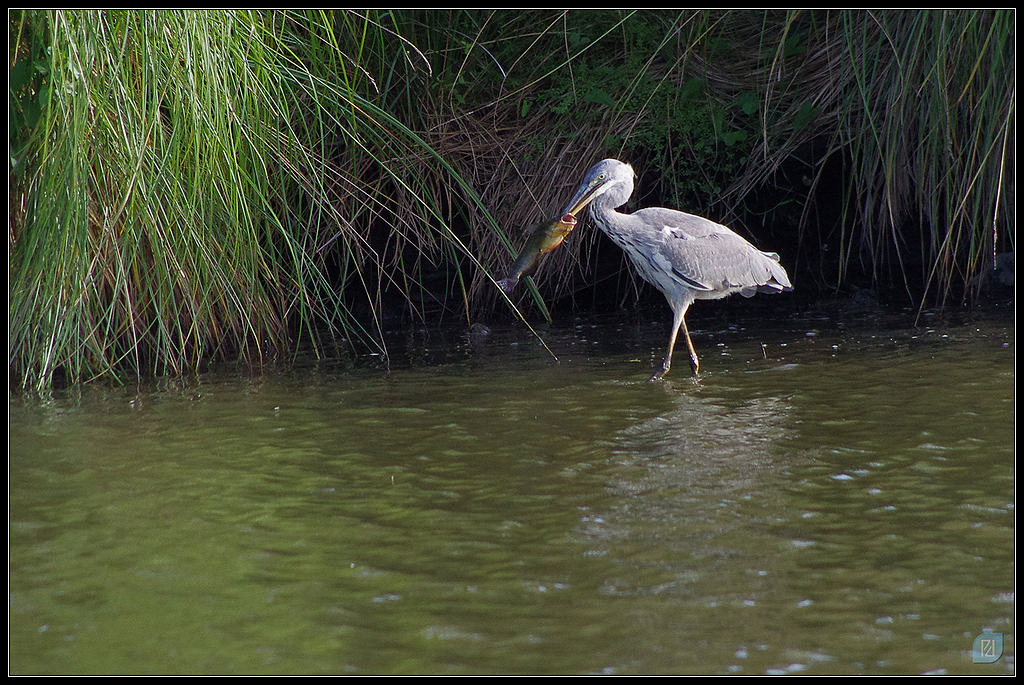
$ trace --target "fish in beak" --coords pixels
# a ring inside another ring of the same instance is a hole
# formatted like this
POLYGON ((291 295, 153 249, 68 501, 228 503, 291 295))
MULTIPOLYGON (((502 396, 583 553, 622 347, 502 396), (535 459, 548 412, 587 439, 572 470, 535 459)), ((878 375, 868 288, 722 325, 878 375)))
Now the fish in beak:
POLYGON ((511 292, 522 277, 533 273, 542 257, 560 246, 563 241, 576 226, 576 219, 572 214, 564 213, 560 218, 543 222, 534 229, 507 276, 498 282, 499 287, 507 294, 511 292))

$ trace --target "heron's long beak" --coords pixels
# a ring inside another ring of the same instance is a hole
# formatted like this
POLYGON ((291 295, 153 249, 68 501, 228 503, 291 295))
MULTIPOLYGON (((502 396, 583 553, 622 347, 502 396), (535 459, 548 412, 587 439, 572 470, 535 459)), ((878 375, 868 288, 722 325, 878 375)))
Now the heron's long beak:
POLYGON ((568 214, 575 216, 587 206, 598 195, 603 184, 595 182, 589 185, 581 187, 563 212, 563 214, 568 214))

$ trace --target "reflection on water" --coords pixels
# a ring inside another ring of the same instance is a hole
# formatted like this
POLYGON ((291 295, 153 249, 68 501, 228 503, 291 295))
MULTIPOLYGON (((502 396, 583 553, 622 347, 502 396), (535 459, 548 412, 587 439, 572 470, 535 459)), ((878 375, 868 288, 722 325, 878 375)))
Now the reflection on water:
POLYGON ((771 673, 1013 673, 1014 558, 1013 341, 1007 324, 859 334, 776 331, 746 343, 741 332, 705 337, 707 374, 648 385, 644 369, 659 353, 663 331, 583 326, 544 334, 559 364, 533 339, 498 331, 486 340, 418 348, 422 364, 381 373, 314 364, 257 376, 226 374, 125 390, 86 389, 77 397, 12 402, 10 437, 10 664, 13 673, 434 674, 509 673, 771 673), (972 640, 983 631, 1003 633, 1005 655, 993 664, 972 663, 972 640))

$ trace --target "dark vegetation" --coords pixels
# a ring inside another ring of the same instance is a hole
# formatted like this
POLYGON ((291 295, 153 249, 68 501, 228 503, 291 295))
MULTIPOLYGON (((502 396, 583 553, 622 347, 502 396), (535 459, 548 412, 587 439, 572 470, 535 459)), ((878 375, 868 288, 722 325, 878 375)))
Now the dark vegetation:
POLYGON ((724 222, 763 248, 780 252, 802 298, 844 296, 866 287, 907 306, 973 307, 988 298, 1015 234, 1015 15, 1012 10, 842 11, 502 11, 472 10, 257 12, 31 10, 9 14, 9 385, 45 390, 54 383, 190 372, 216 359, 264 360, 311 348, 323 356, 381 346, 390 323, 469 324, 481 318, 548 316, 549 304, 563 308, 629 300, 637 287, 620 256, 585 220, 511 303, 495 287, 533 223, 556 215, 590 164, 607 155, 630 161, 641 175, 633 206, 674 206, 724 222))

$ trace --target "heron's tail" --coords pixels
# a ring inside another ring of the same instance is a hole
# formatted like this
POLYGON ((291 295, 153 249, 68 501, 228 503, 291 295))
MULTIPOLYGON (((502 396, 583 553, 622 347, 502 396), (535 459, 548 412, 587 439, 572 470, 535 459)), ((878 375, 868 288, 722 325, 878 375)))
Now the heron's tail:
POLYGON ((792 291, 793 287, 785 268, 781 265, 779 254, 772 252, 762 252, 761 254, 768 258, 766 263, 770 276, 766 283, 759 285, 757 289, 759 293, 766 293, 768 294, 781 292, 792 291))

